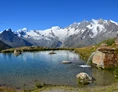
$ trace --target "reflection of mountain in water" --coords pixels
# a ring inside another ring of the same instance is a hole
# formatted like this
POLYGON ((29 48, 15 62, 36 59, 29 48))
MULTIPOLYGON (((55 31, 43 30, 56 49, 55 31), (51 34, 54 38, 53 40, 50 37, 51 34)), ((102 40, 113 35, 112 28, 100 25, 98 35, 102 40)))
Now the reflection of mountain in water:
MULTIPOLYGON (((84 72, 90 75, 91 76, 95 77, 96 81, 95 80, 96 85, 101 85, 109 83, 107 82, 108 81, 112 82, 111 80, 114 79, 110 73, 103 72, 103 75, 100 75, 101 73, 102 72, 96 69, 93 69, 89 67, 83 68, 84 67, 80 67, 77 65, 84 64, 86 63, 84 61, 79 58, 78 54, 74 53, 70 51, 54 51, 58 54, 50 55, 49 54, 50 51, 41 51, 39 52, 25 52, 17 57, 14 56, 13 53, 5 54, 0 53, 0 83, 3 84, 10 85, 13 87, 19 87, 24 88, 23 84, 26 84, 26 88, 30 88, 35 87, 35 80, 37 80, 43 82, 47 84, 62 85, 68 85, 77 86, 78 84, 76 79, 76 75, 81 72, 84 72), (69 61, 74 60, 72 64, 66 65, 65 65, 61 63, 63 60, 67 60, 68 59, 69 61), (107 79, 108 80, 103 82, 105 83, 99 81, 101 81, 106 80, 106 77, 107 79), (108 77, 108 75, 111 79, 107 78, 108 77)), ((94 84, 93 85, 94 87, 94 84)))

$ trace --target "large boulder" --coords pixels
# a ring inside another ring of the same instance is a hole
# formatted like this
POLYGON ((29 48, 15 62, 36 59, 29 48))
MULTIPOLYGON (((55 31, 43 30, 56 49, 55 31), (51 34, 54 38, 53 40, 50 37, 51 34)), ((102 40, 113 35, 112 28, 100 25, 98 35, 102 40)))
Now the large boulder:
POLYGON ((102 69, 106 68, 110 68, 118 66, 118 55, 116 54, 114 49, 105 47, 106 48, 99 48, 95 53, 93 57, 92 62, 94 65, 95 63, 98 68, 104 68, 102 69))
POLYGON ((104 68, 104 65, 105 53, 99 52, 101 51, 96 51, 93 57, 92 62, 94 64, 98 67, 104 68))
POLYGON ((93 79, 93 78, 88 75, 87 73, 82 72, 76 75, 77 80, 78 78, 78 83, 81 84, 87 84, 92 83, 93 79))

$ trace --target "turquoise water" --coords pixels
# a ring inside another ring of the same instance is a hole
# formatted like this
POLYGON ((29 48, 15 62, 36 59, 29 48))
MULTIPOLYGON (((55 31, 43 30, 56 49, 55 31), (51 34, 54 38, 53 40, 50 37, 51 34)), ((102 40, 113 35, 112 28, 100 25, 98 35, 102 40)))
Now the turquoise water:
POLYGON ((39 82, 43 82, 47 84, 62 85, 64 85, 77 86, 77 82, 76 75, 81 72, 85 72, 89 74, 90 76, 101 77, 101 78, 93 84, 98 85, 102 85, 103 83, 102 83, 105 78, 103 77, 107 76, 108 81, 107 79, 106 83, 104 80, 104 83, 109 84, 109 82, 113 81, 113 77, 112 74, 108 73, 105 73, 107 72, 101 74, 101 71, 99 71, 90 67, 80 67, 80 65, 85 65, 86 63, 82 60, 80 59, 79 55, 75 54, 74 52, 68 51, 55 51, 57 54, 50 55, 49 52, 51 51, 42 51, 38 52, 25 52, 18 56, 14 56, 14 54, 12 53, 5 54, 1 53, 0 56, 0 85, 5 85, 18 88, 30 88, 35 87, 36 82, 41 81, 39 82), (64 64, 60 63, 64 60, 67 60, 73 62, 70 64, 64 64), (97 73, 98 72, 100 73, 97 73), (109 76, 110 75, 110 78, 109 76))

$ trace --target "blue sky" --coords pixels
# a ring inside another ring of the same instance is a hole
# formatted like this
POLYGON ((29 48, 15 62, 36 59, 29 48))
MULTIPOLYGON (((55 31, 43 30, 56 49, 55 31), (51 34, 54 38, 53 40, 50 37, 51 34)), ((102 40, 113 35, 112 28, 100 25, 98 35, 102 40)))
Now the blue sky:
POLYGON ((101 18, 106 19, 110 19, 118 22, 118 0, 0 0, 0 31, 5 30, 3 29, 11 28, 14 30, 15 30, 26 27, 29 29, 45 29, 49 28, 53 26, 59 26, 63 28, 73 23, 74 22, 79 22, 85 19, 86 20, 97 19, 101 18))

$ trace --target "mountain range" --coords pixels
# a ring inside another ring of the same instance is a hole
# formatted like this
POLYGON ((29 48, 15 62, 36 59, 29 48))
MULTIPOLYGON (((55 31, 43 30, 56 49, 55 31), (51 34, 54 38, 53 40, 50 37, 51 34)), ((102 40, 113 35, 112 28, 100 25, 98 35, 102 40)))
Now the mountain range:
POLYGON ((21 29, 14 31, 10 30, 12 29, 4 30, 4 31, 0 33, 0 40, 12 47, 29 46, 37 46, 54 47, 80 47, 87 46, 99 43, 100 42, 109 38, 115 38, 118 32, 118 23, 111 20, 105 20, 101 19, 97 20, 93 19, 91 21, 87 21, 85 20, 81 22, 77 23, 76 22, 72 24, 67 27, 63 28, 58 27, 60 26, 55 26, 49 29, 43 30, 29 30, 26 28, 21 29))

